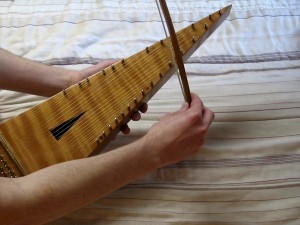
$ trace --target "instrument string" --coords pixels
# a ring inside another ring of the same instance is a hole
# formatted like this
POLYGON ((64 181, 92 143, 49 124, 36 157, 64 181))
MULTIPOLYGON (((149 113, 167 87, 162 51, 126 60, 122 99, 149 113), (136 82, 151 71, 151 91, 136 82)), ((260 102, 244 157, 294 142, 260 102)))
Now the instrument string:
MULTIPOLYGON (((89 126, 86 124, 81 124, 80 128, 80 132, 85 134, 84 137, 81 138, 86 139, 86 137, 90 137, 90 140, 86 142, 88 143, 94 140, 102 133, 100 132, 98 132, 98 134, 89 129, 89 126)), ((89 115, 93 117, 89 119, 93 122, 99 123, 99 115, 89 115)), ((110 122, 108 122, 102 126, 102 127, 98 130, 103 131, 107 130, 108 126, 108 124, 112 124, 113 122, 113 120, 110 122)), ((121 114, 122 110, 114 110, 117 112, 116 115, 111 115, 112 120, 113 119, 118 116, 121 114)), ((72 142, 70 135, 65 138, 70 141, 68 142, 72 142)), ((109 103, 106 103, 106 105, 102 107, 104 107, 108 106, 109 103)), ((71 147, 72 150, 75 144, 69 147, 71 147)), ((63 132, 64 129, 59 132, 63 132)), ((98 109, 96 108, 95 110, 97 111, 98 109)), ((118 95, 118 93, 115 94, 118 95)), ((123 111, 125 111, 124 109, 123 111)))
MULTIPOLYGON (((90 104, 91 99, 87 99, 86 97, 78 96, 77 99, 80 104, 78 107, 76 104, 76 108, 80 109, 81 108, 86 108, 84 107, 90 104)), ((46 121, 45 122, 41 124, 41 126, 45 125, 51 121, 56 121, 58 117, 60 117, 61 116, 54 113, 52 117, 48 117, 46 121)), ((114 86, 118 84, 120 82, 115 82, 122 76, 112 76, 110 80, 109 81, 111 85, 109 85, 114 87, 114 86)), ((102 86, 101 82, 97 82, 88 87, 95 90, 92 91, 97 91, 98 88, 102 86)), ((108 100, 107 102, 106 100, 106 104, 102 105, 98 104, 95 106, 101 107, 103 112, 107 112, 106 107, 107 105, 111 106, 111 105, 108 100)), ((123 75, 122 73, 123 78, 125 74, 125 79, 129 78, 134 79, 134 77, 130 77, 127 75, 133 72, 134 72, 131 68, 128 72, 128 74, 125 69, 123 75)), ((73 107, 70 105, 68 106, 63 106, 61 111, 65 112, 69 110, 69 109, 73 107)), ((114 91, 115 96, 117 97, 121 94, 122 90, 118 91, 114 91)), ((150 72, 154 74, 153 66, 149 67, 151 68, 148 67, 150 72)), ((163 62, 158 61, 161 63, 157 67, 162 67, 164 66, 163 62)), ((154 55, 153 53, 154 58, 160 53, 156 51, 154 55)), ((130 65, 132 61, 128 60, 127 61, 128 65, 130 65)), ((99 99, 94 99, 95 97, 94 95, 90 96, 96 101, 99 99)), ((65 98, 65 96, 60 93, 61 95, 62 96, 58 98, 65 98)), ((128 90, 128 95, 132 95, 133 94, 129 91, 128 90)), ((163 57, 163 61, 164 61, 168 58, 167 57, 163 57)), ((51 109, 51 105, 46 106, 50 109, 51 109)), ((31 126, 29 122, 27 127, 31 126)), ((105 93, 108 91, 106 87, 105 92, 105 93)), ((38 114, 36 115, 40 116, 44 115, 38 114)), ((101 79, 102 82, 105 79, 101 79)), ((48 133, 48 130, 44 131, 48 133)), ((144 75, 143 80, 145 77, 144 75)), ((135 66, 134 63, 133 66, 135 66)))
MULTIPOLYGON (((132 72, 136 73, 136 67, 140 66, 139 61, 136 60, 136 58, 132 57, 127 58, 125 63, 131 67, 121 71, 124 73, 117 76, 112 76, 109 81, 106 81, 106 79, 101 79, 100 82, 88 84, 90 89, 96 92, 98 88, 104 88, 104 93, 108 93, 111 91, 111 87, 115 87, 116 85, 120 85, 120 79, 128 79, 137 83, 136 87, 137 86, 144 87, 141 85, 149 84, 154 72, 154 74, 160 72, 156 69, 166 66, 165 62, 171 58, 165 52, 163 55, 162 60, 159 60, 159 63, 155 64, 152 62, 156 62, 154 58, 158 56, 162 53, 161 49, 155 49, 153 52, 150 45, 150 54, 145 54, 141 56, 140 61, 152 55, 153 60, 150 59, 151 65, 142 65, 143 67, 147 67, 147 74, 145 71, 142 75, 147 75, 151 74, 151 76, 147 76, 148 80, 144 83, 140 81, 135 82, 134 78, 136 77, 132 76, 132 72), (102 85, 103 82, 109 82, 110 83, 109 87, 102 85)), ((77 100, 81 104, 76 104, 75 108, 77 108, 79 112, 83 112, 79 110, 91 104, 88 104, 92 101, 98 101, 95 95, 91 95, 91 99, 89 99, 84 96, 78 96, 77 100)), ((109 112, 112 106, 109 101, 103 101, 106 103, 100 104, 96 104, 95 113, 99 110, 105 114, 105 112, 109 112)), ((114 93, 114 97, 121 97, 126 98, 130 99, 135 92, 130 91, 126 92, 125 97, 124 96, 124 91, 117 89, 114 93)), ((88 136, 95 136, 99 135, 90 130, 88 125, 84 124, 83 123, 81 132, 88 134, 83 137, 84 139, 88 136)), ((61 116, 54 113, 53 116, 48 117, 41 126, 42 126, 52 121, 53 122, 57 121, 58 117, 62 119, 61 116)), ((185 33, 178 33, 177 35, 178 41, 182 44, 187 44, 191 41, 184 39, 185 33)), ((63 106, 61 111, 64 112, 71 110, 72 107, 71 104, 68 106, 63 106)), ((95 122, 99 121, 99 115, 97 115, 98 119, 93 117, 90 122, 95 122)), ((63 93, 58 93, 62 96, 57 96, 59 99, 67 97, 62 94, 63 93)), ((115 65, 117 70, 119 66, 122 66, 121 61, 115 65)), ((106 129, 107 124, 101 127, 102 130, 106 129)), ((101 72, 99 72, 94 75, 101 76, 101 72)), ((119 110, 119 107, 114 107, 115 111, 119 110)), ((132 84, 129 81, 127 89, 132 84)), ((36 116, 42 116, 44 115, 38 114, 36 116)), ((170 39, 168 38, 163 41, 167 41, 170 39)), ((47 107, 51 108, 50 103, 47 107)), ((58 132, 63 132, 66 130, 62 130, 58 132)), ((145 76, 143 76, 143 80, 145 80, 145 76)), ((49 133, 49 130, 44 131, 49 133)), ((85 81, 81 83, 84 85, 85 81)), ((26 124, 29 126, 31 124, 26 124)), ((72 145, 71 148, 75 146, 72 145)), ((119 112, 119 114, 123 111, 119 112)), ((68 89, 67 94, 68 96, 68 89)), ((126 106, 123 107, 126 108, 126 106)), ((94 139, 94 137, 91 138, 94 139)))
MULTIPOLYGON (((82 125, 85 127, 81 127, 80 131, 83 133, 86 133, 86 136, 92 137, 91 138, 90 142, 91 141, 95 140, 95 133, 93 131, 89 130, 88 126, 86 126, 82 125)), ((99 116, 95 116, 98 118, 93 118, 90 120, 99 120, 99 116)), ((105 128, 105 125, 103 129, 102 127, 102 130, 105 130, 106 127, 107 130, 107 125, 105 128)), ((167 58, 168 60, 168 57, 164 57, 164 59, 162 61, 167 58)), ((158 74, 158 71, 155 72, 158 74)), ((150 83, 150 82, 151 81, 147 82, 150 83)), ((118 95, 118 93, 115 94, 118 95)), ((119 115, 121 113, 120 111, 119 115)), ((130 96, 132 95, 131 93, 130 96)), ((106 104, 108 104, 107 102, 106 104)), ((113 116, 112 118, 114 118, 113 116)), ((61 132, 63 132, 62 130, 61 132)), ((72 145, 71 147, 73 147, 72 145)))
MULTIPOLYGON (((127 91, 124 98, 129 99, 131 99, 131 102, 128 103, 130 103, 133 101, 134 93, 138 92, 138 94, 140 94, 143 86, 141 86, 146 84, 146 85, 150 86, 150 81, 151 77, 149 77, 147 82, 141 82, 137 81, 138 85, 135 86, 140 87, 139 90, 131 91, 127 91)), ((106 111, 110 111, 106 109, 111 107, 111 103, 108 101, 104 101, 104 103, 102 104, 98 104, 94 107, 96 107, 94 111, 99 111, 101 110, 100 107, 104 113, 104 115, 106 111)), ((117 108, 113 111, 116 111, 116 115, 110 115, 112 119, 113 119, 121 114, 122 112, 127 111, 126 106, 127 108, 127 104, 124 105, 124 102, 122 108, 123 109, 117 108)), ((117 96, 124 95, 124 91, 120 89, 118 89, 114 91, 114 96, 117 96)), ((151 71, 158 76, 159 72, 159 70, 150 68, 150 72, 151 71)), ((86 100, 81 102, 89 104, 89 100, 85 99, 86 100)), ((160 67, 167 66, 162 63, 159 63, 161 64, 157 67, 160 67)), ((96 116, 95 120, 99 120, 99 115, 94 115, 96 116)), ((169 58, 168 57, 164 57, 162 61, 164 61, 169 58)), ((111 83, 111 86, 113 86, 117 85, 117 83, 111 83)), ((99 129, 105 130, 104 129, 108 127, 104 125, 105 126, 99 129)), ((144 77, 142 78, 146 80, 144 75, 144 77)), ((107 97, 109 97, 109 94, 107 94, 107 97)), ((94 98, 94 96, 91 97, 94 98)), ((106 97, 105 95, 104 99, 106 97)))
MULTIPOLYGON (((172 59, 172 62, 178 66, 178 65, 175 59, 174 53, 171 41, 171 36, 167 31, 165 24, 166 21, 163 19, 162 12, 163 10, 161 6, 158 2, 158 0, 155 0, 161 20, 163 28, 163 29, 168 40, 168 46, 170 50, 172 59), (169 36, 170 38, 168 38, 169 36)), ((185 95, 184 89, 183 86, 182 80, 179 74, 178 68, 177 67, 176 72, 181 89, 183 96, 185 95)), ((177 39, 178 41, 178 38, 177 39)))
MULTIPOLYGON (((111 77, 110 82, 111 83, 112 83, 117 80, 117 83, 121 83, 119 81, 119 79, 124 77, 124 74, 126 78, 132 78, 132 72, 134 72, 133 69, 125 69, 123 72, 125 73, 120 76, 115 76, 111 77)), ((55 114, 53 117, 48 117, 46 121, 44 122, 48 123, 51 122, 51 119, 55 119, 55 121, 60 118, 60 115, 55 114)), ((93 84, 88 88, 95 89, 101 87, 102 87, 100 81, 99 83, 93 84)), ((156 57, 157 55, 161 54, 161 51, 154 50, 154 54, 152 53, 149 55, 150 56, 156 57)), ((81 104, 82 103, 89 102, 89 100, 84 100, 84 96, 82 100, 82 96, 78 96, 77 99, 79 99, 81 104)), ((139 63, 135 61, 131 64, 133 68, 137 66, 139 63)), ((150 74, 151 74, 155 71, 151 70, 152 68, 152 66, 151 65, 150 69, 148 65, 146 65, 146 66, 151 73, 147 73, 150 74)), ((70 108, 70 105, 69 107, 63 106, 62 112, 70 108)), ((47 105, 46 105, 45 109, 51 109, 51 105, 49 104, 47 105)), ((148 55, 145 55, 140 58, 141 60, 145 59, 148 55)), ((56 96, 61 99, 66 97, 60 93, 61 97, 56 96)), ((158 67, 162 67, 166 65, 162 63, 158 65, 160 66, 158 67)), ((129 64, 129 62, 131 59, 132 58, 128 58, 126 62, 129 64)), ((95 74, 100 73, 101 73, 101 71, 100 71, 95 74)), ((163 59, 167 59, 165 56, 163 59)), ((117 96, 118 98, 118 94, 117 92, 117 96)), ((142 78, 145 79, 145 77, 142 78)), ((103 78, 102 81, 104 81, 103 78)), ((84 82, 83 80, 82 84, 84 82)), ((140 84, 141 83, 137 84, 140 85, 140 84)), ((127 86, 130 87, 130 86, 131 85, 127 86)), ((45 124, 40 124, 43 125, 45 124)))
MULTIPOLYGON (((193 41, 194 43, 198 40, 198 36, 195 40, 193 37, 193 41)), ((208 28, 207 26, 209 25, 205 24, 206 29, 205 27, 206 31, 208 28)), ((183 33, 179 33, 182 34, 183 36, 183 33)), ((200 36, 201 38, 202 33, 200 36)), ((179 34, 178 36, 180 36, 179 34)), ((189 47, 191 47, 190 45, 189 47)), ((194 30, 194 27, 193 28, 194 30)), ((205 31, 204 32, 205 34, 205 31)))
MULTIPOLYGON (((104 104, 106 105, 101 105, 101 107, 106 108, 104 107, 108 104, 108 106, 110 106, 112 105, 108 103, 104 104)), ((154 73, 156 72, 157 73, 159 72, 154 70, 156 69, 154 68, 155 69, 151 71, 151 70, 152 69, 148 70, 154 73)), ((119 93, 117 90, 115 93, 114 91, 114 95, 117 95, 118 97, 119 93)), ((143 84, 140 82, 136 82, 139 83, 140 83, 142 84, 138 84, 138 86, 141 86, 143 84)), ((145 82, 149 84, 150 82, 150 80, 147 80, 149 81, 145 82)), ((132 95, 133 94, 128 92, 131 97, 132 95)), ((165 56, 163 60, 167 58, 165 56)), ((163 64, 160 66, 165 66, 163 64)), ((141 90, 142 89, 138 90, 141 91, 141 90)), ((123 94, 122 91, 121 94, 123 94)), ((118 108, 117 110, 119 110, 118 108)))
MULTIPOLYGON (((95 137, 92 138, 94 139, 95 137)), ((94 136, 94 134, 92 135, 94 136)), ((180 35, 179 34, 179 36, 180 36, 180 35)))

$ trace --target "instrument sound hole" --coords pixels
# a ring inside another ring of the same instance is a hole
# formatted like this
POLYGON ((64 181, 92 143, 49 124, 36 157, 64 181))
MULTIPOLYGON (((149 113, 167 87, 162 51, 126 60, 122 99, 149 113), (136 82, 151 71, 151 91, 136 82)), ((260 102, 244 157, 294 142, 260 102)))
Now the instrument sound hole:
POLYGON ((50 131, 54 137, 58 140, 72 127, 85 112, 84 112, 62 123, 56 127, 52 129, 50 129, 50 131))

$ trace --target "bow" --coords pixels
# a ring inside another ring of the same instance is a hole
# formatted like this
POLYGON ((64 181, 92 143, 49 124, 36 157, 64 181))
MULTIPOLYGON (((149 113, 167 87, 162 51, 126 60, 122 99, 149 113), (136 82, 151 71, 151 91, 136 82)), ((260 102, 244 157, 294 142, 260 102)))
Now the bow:
POLYGON ((185 101, 190 104, 191 102, 191 95, 188 82, 186 73, 183 61, 182 56, 178 42, 169 11, 166 3, 165 0, 159 0, 160 4, 160 8, 157 0, 156 1, 157 5, 160 15, 162 22, 166 35, 167 36, 166 30, 162 19, 161 12, 162 10, 167 25, 171 41, 172 47, 174 51, 173 62, 174 62, 174 64, 176 59, 176 63, 179 71, 179 79, 184 97, 185 101), (174 57, 175 56, 175 61, 174 58, 174 57))

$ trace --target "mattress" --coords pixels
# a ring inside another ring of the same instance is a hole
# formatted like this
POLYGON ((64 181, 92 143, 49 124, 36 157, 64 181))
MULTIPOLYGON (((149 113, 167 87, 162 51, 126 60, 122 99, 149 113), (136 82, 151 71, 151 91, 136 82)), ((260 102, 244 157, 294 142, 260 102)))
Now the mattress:
MULTIPOLYGON (((198 94, 206 106, 212 109, 216 116, 208 133, 203 147, 193 156, 181 162, 161 168, 136 180, 113 193, 51 223, 49 225, 121 224, 125 225, 178 224, 217 225, 221 224, 240 225, 262 224, 267 225, 300 225, 300 2, 296 0, 285 1, 281 0, 221 1, 167 0, 175 29, 179 30, 232 3, 231 14, 206 42, 186 61, 185 66, 191 91, 198 94)), ((53 66, 77 69, 83 69, 100 61, 125 58, 154 43, 165 37, 156 2, 148 0, 118 1, 78 1, 74 0, 62 1, 49 1, 45 0, 27 1, 0 1, 0 47, 23 57, 53 66)), ((107 152, 141 138, 165 113, 176 111, 184 101, 177 75, 175 73, 149 102, 149 109, 139 122, 130 122, 131 131, 130 135, 120 135, 105 148, 107 152)), ((0 120, 4 121, 15 116, 46 99, 42 97, 4 90, 0 90, 0 120)))

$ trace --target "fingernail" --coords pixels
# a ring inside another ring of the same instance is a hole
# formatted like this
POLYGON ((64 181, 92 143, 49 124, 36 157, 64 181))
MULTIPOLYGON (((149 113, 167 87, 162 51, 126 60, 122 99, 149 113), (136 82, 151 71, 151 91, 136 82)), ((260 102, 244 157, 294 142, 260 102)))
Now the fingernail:
POLYGON ((148 110, 148 106, 147 103, 143 103, 140 109, 141 112, 144 113, 148 110))
POLYGON ((135 120, 139 120, 141 117, 141 115, 140 114, 136 112, 136 113, 133 114, 133 118, 131 119, 135 120))

